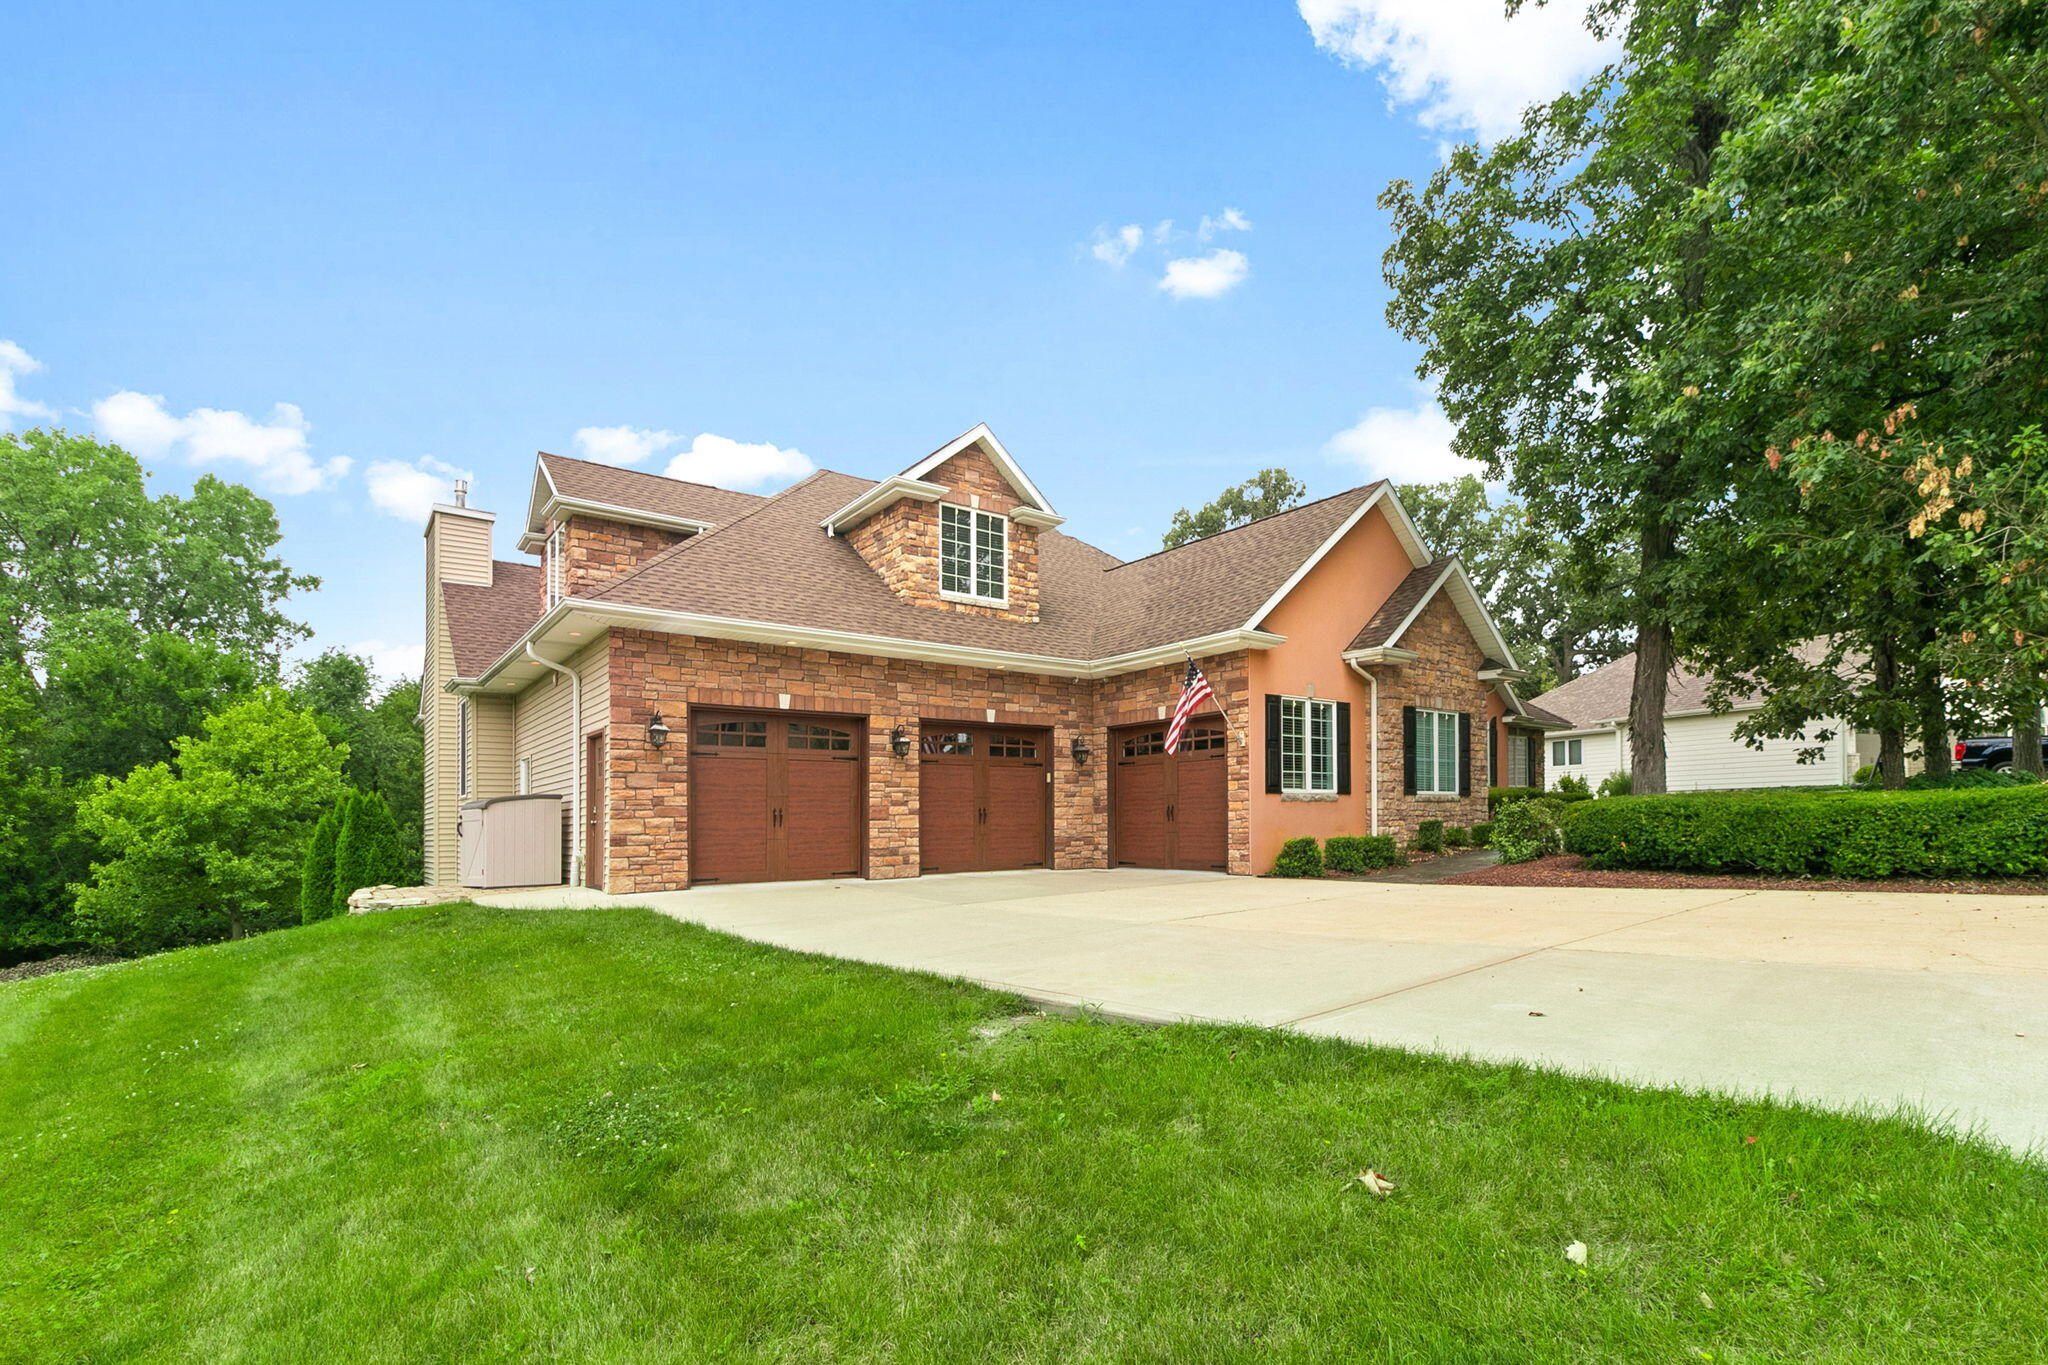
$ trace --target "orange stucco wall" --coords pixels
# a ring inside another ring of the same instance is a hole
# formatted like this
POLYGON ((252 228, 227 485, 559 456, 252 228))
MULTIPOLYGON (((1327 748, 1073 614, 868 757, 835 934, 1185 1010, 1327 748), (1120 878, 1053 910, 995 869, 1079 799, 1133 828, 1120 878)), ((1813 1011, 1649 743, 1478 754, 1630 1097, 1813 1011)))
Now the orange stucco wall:
POLYGON ((1369 690, 1365 681, 1340 658, 1362 625, 1413 566, 1380 508, 1374 507, 1267 617, 1262 629, 1286 636, 1286 642, 1270 650, 1251 652, 1249 680, 1252 705, 1253 791, 1251 795, 1251 865, 1255 873, 1267 871, 1286 838, 1368 833, 1370 796, 1369 690), (1288 800, 1264 790, 1264 695, 1308 696, 1312 686, 1315 697, 1352 703, 1352 792, 1331 801, 1288 800))

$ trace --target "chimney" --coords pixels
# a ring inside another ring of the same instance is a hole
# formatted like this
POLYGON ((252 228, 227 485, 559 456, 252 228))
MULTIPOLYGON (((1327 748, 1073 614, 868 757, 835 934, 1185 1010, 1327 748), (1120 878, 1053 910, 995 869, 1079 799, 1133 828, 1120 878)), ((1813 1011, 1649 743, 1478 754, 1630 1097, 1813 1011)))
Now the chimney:
POLYGON ((452 503, 434 504, 425 531, 427 558, 427 582, 430 587, 444 581, 490 587, 493 581, 492 533, 495 514, 468 507, 468 480, 455 481, 452 503))
POLYGON ((454 506, 466 508, 469 484, 467 479, 457 479, 454 483, 454 506))

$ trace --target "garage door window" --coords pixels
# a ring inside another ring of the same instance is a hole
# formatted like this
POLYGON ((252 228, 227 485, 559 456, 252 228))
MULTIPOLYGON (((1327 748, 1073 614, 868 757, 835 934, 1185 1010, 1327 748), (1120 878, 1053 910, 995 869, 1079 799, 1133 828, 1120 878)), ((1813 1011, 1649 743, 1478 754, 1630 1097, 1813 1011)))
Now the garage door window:
POLYGON ((1335 792, 1335 702, 1284 697, 1281 701, 1281 788, 1284 793, 1335 792))
POLYGON ((920 746, 922 754, 970 756, 974 753, 972 732, 925 732, 922 737, 920 746))
POLYGON ((1129 758, 1135 758, 1164 753, 1165 731, 1157 730, 1129 736, 1123 743, 1123 756, 1129 758))
POLYGON ((848 751, 852 748, 852 735, 849 731, 821 725, 800 723, 789 723, 788 746, 793 749, 848 751))
POLYGON ((1553 740, 1551 760, 1553 766, 1575 766, 1583 764, 1583 739, 1553 740))
POLYGON ((1459 789, 1458 714, 1453 712, 1418 710, 1415 716, 1415 790, 1419 793, 1456 795, 1459 789))
POLYGON ((729 720, 700 723, 697 729, 697 744, 720 747, 765 748, 768 740, 767 722, 754 720, 729 720))
POLYGON ((990 737, 988 753, 994 757, 1033 759, 1037 758, 1038 746, 1036 740, 1024 736, 1000 734, 990 737))

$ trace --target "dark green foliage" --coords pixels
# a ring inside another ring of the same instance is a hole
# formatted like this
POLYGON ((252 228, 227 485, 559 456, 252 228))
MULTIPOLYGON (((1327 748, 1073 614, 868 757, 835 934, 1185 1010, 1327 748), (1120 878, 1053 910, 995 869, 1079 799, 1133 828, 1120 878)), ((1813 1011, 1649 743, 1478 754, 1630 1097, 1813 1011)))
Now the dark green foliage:
POLYGON ((2031 773, 2016 769, 1980 769, 1958 769, 1944 775, 1934 775, 1923 772, 1908 778, 1905 783, 1905 790, 1941 790, 2003 788, 2038 784, 2041 779, 2031 773))
POLYGON ((1269 875, 1285 878, 1320 877, 1324 870, 1323 856, 1316 839, 1309 837, 1299 837, 1285 842, 1269 875))
POLYGON ((1591 797, 1592 792, 1586 781, 1581 775, 1567 774, 1559 777, 1552 794, 1563 799, 1591 797))
POLYGON ((1440 820, 1423 820, 1418 822, 1415 837, 1411 846, 1418 851, 1434 853, 1441 852, 1445 849, 1445 829, 1444 822, 1440 820))
POLYGON ((2048 875, 2048 788, 2036 787, 1908 792, 1804 791, 1784 790, 1616 798, 1573 809, 1567 824, 1567 847, 1596 867, 1859 877, 1979 877, 2048 875))
POLYGON ((1491 845, 1494 831, 1494 824, 1491 820, 1473 824, 1470 831, 1471 841, 1474 847, 1487 847, 1491 845))
POLYGON ((353 791, 345 799, 336 843, 332 914, 346 914, 348 895, 363 887, 400 884, 411 875, 411 862, 386 802, 374 792, 353 791))
POLYGON ((302 872, 299 902, 302 923, 309 924, 331 916, 336 870, 336 858, 341 812, 337 806, 322 814, 313 831, 302 872))
POLYGON ((1539 797, 1513 802, 1502 809, 1493 824, 1490 843, 1501 855, 1503 862, 1514 863, 1529 861, 1558 851, 1563 846, 1560 824, 1564 803, 1553 797, 1539 797))
POLYGON ((1489 788, 1487 794, 1489 815, 1496 815, 1503 806, 1515 802, 1543 795, 1539 788, 1527 787, 1497 786, 1489 788))
POLYGON ((1462 825, 1446 824, 1444 828, 1444 840, 1446 847, 1454 849, 1469 847, 1471 843, 1470 829, 1462 825))
POLYGON ((1214 501, 1192 512, 1185 508, 1177 511, 1163 540, 1163 548, 1169 549, 1278 512, 1293 506, 1307 492, 1307 486, 1283 469, 1271 468, 1259 472, 1252 479, 1224 490, 1214 501))
POLYGON ((1633 785, 1631 775, 1624 771, 1616 771, 1603 778, 1598 787, 1597 794, 1601 798, 1631 794, 1633 785))
POLYGON ((1407 859, 1394 836, 1334 836, 1325 841, 1324 854, 1327 866, 1331 871, 1359 873, 1406 864, 1407 859))
POLYGON ((300 666, 290 683, 293 697, 316 716, 323 730, 336 742, 348 744, 349 755, 344 774, 354 787, 382 795, 411 854, 411 873, 397 880, 407 884, 417 880, 423 789, 423 745, 416 718, 419 702, 419 683, 411 678, 400 681, 378 696, 369 660, 361 656, 331 649, 300 666))

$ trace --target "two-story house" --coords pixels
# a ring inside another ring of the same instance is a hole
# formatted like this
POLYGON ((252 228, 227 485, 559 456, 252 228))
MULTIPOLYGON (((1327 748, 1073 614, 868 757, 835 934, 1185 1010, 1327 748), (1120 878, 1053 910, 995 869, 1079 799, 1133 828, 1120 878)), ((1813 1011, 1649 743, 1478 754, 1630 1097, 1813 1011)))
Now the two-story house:
POLYGON ((458 809, 465 799, 542 791, 565 797, 564 879, 623 894, 740 881, 1126 865, 1259 873, 1289 836, 1412 832, 1418 820, 1480 821, 1494 773, 1540 783, 1542 718, 1515 696, 1515 663, 1456 559, 1432 557, 1386 482, 1360 487, 1129 563, 1064 534, 1052 504, 984 425, 880 482, 824 470, 765 498, 542 453, 518 546, 538 562, 493 559, 494 515, 457 503, 435 507, 427 527, 426 860, 429 881, 455 882, 458 809), (1172 755, 1163 740, 1191 658, 1216 694, 1172 755))

